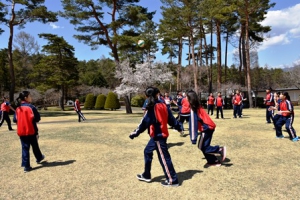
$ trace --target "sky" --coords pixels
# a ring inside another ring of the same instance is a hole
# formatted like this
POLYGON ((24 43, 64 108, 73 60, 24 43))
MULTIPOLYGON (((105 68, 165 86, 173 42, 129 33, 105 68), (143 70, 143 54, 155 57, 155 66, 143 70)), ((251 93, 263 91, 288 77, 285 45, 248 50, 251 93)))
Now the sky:
MULTIPOLYGON (((271 26, 272 30, 268 33, 268 37, 261 45, 258 50, 259 64, 262 67, 267 66, 270 68, 276 68, 291 67, 296 64, 300 64, 300 0, 271 0, 270 3, 276 3, 275 7, 271 8, 268 12, 265 20, 261 23, 267 26, 271 26)), ((24 29, 15 29, 15 35, 17 35, 21 30, 33 36, 41 47, 48 42, 38 37, 38 33, 48 33, 55 34, 59 36, 63 36, 66 41, 71 45, 75 47, 75 56, 80 60, 98 59, 103 57, 110 57, 109 55, 110 49, 101 45, 97 50, 92 50, 89 46, 79 42, 73 36, 76 32, 73 25, 69 23, 69 21, 63 18, 59 18, 59 22, 44 24, 37 22, 26 24, 24 29)), ((148 8, 148 11, 156 11, 156 13, 153 20, 158 24, 161 17, 160 8, 161 4, 160 0, 141 0, 140 3, 143 6, 148 8)), ((0 35, 0 49, 7 48, 7 44, 9 35, 9 30, 7 26, 0 25, 1 28, 6 31, 0 35)), ((60 0, 45 0, 45 3, 49 10, 54 11, 62 10, 60 0)), ((228 65, 234 64, 233 53, 236 49, 230 45, 229 48, 228 61, 228 65)), ((160 52, 157 52, 155 61, 168 62, 167 56, 162 56, 160 52)), ((185 47, 183 53, 187 53, 188 51, 187 47, 185 47)), ((224 61, 224 49, 221 55, 224 61)), ((185 61, 181 64, 187 65, 187 61, 185 61)))

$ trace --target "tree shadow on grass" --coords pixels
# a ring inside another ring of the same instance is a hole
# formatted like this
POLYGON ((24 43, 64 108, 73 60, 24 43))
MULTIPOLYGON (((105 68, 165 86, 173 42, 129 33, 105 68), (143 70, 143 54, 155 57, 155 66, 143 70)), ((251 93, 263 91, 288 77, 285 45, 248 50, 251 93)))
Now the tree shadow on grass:
MULTIPOLYGON (((195 174, 204 172, 200 170, 185 170, 187 171, 179 172, 177 174, 179 180, 179 184, 182 185, 183 182, 192 178, 195 174)), ((152 179, 152 182, 161 182, 163 178, 164 180, 165 178, 164 174, 163 176, 159 176, 152 179)))
POLYGON ((47 167, 51 167, 62 166, 71 164, 77 161, 75 160, 69 160, 65 161, 54 161, 52 162, 44 161, 40 163, 41 165, 42 166, 35 167, 31 170, 36 170, 40 168, 47 167))

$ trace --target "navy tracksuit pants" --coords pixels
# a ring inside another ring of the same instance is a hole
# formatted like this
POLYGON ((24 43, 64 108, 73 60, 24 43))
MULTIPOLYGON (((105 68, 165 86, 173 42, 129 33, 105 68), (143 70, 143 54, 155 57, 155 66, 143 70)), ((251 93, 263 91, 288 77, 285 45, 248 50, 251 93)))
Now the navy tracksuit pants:
POLYGON ((282 127, 285 123, 285 127, 289 135, 290 139, 292 139, 296 137, 297 137, 296 132, 293 127, 292 125, 293 123, 293 116, 280 116, 276 122, 275 126, 276 130, 276 136, 282 136, 282 127))
POLYGON ((172 163, 171 157, 168 151, 167 143, 167 139, 166 138, 162 138, 155 141, 152 137, 150 139, 144 150, 144 155, 145 167, 143 175, 144 178, 151 179, 151 168, 153 156, 153 151, 156 150, 158 157, 160 163, 163 169, 166 179, 167 180, 168 180, 170 184, 174 183, 178 183, 178 178, 175 170, 172 163))
POLYGON ((237 118, 237 114, 240 118, 241 116, 241 111, 240 106, 242 105, 234 105, 234 118, 237 118))
POLYGON ((41 152, 38 144, 38 140, 36 136, 37 135, 32 135, 28 136, 20 136, 20 139, 22 147, 22 162, 21 166, 27 168, 31 167, 30 166, 30 154, 29 149, 30 151, 30 146, 32 146, 33 152, 36 159, 37 160, 41 160, 43 156, 41 152))
POLYGON ((217 106, 217 114, 216 118, 219 118, 219 111, 221 114, 221 118, 225 118, 223 116, 223 107, 221 106, 217 106))
POLYGON ((270 106, 266 106, 266 119, 267 123, 271 123, 271 118, 272 120, 273 122, 273 110, 270 111, 268 110, 270 106))
POLYGON ((213 116, 214 106, 213 104, 208 104, 207 107, 208 111, 208 115, 210 111, 211 112, 211 116, 212 114, 213 116))
POLYGON ((5 111, 2 111, 2 114, 0 118, 0 127, 1 127, 4 121, 5 120, 8 126, 8 129, 11 130, 12 130, 10 116, 9 118, 9 113, 5 111))
POLYGON ((209 164, 213 164, 217 162, 218 160, 216 156, 212 153, 218 153, 220 148, 218 147, 220 146, 210 146, 214 130, 208 129, 201 133, 200 139, 199 137, 198 147, 202 152, 205 157, 205 158, 209 164))

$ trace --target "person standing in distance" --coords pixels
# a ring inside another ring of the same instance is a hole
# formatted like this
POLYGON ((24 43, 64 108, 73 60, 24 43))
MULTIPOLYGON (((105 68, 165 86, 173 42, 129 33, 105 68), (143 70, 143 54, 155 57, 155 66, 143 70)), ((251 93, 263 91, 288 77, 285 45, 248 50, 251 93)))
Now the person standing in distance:
POLYGON ((273 112, 275 112, 271 109, 268 108, 275 106, 273 105, 275 105, 274 100, 274 94, 271 92, 272 90, 271 86, 270 88, 266 89, 266 99, 265 97, 264 102, 266 106, 266 123, 271 123, 271 118, 273 122, 273 112))
POLYGON ((236 93, 233 98, 234 112, 234 119, 235 117, 236 119, 238 114, 239 118, 242 118, 241 114, 241 110, 240 108, 242 101, 242 96, 240 94, 239 90, 236 90, 236 93))
POLYGON ((76 99, 74 103, 74 109, 78 115, 78 122, 81 122, 81 118, 84 122, 86 119, 82 113, 81 110, 80 106, 80 102, 79 99, 76 99))
POLYGON ((211 115, 213 115, 214 107, 214 103, 215 99, 212 92, 211 94, 210 92, 210 94, 207 99, 207 106, 208 112, 207 113, 209 114, 211 110, 211 115))
POLYGON ((11 124, 11 120, 9 116, 10 109, 11 111, 12 109, 15 113, 15 109, 10 105, 9 98, 7 97, 3 97, 3 103, 1 105, 1 112, 2 112, 0 120, 0 127, 1 127, 4 121, 5 120, 8 126, 8 129, 11 131, 13 131, 11 124))
POLYGON ((175 128, 176 130, 181 131, 181 125, 174 117, 171 111, 167 108, 166 104, 159 101, 158 96, 159 90, 154 87, 150 87, 146 89, 145 93, 148 99, 148 103, 146 108, 146 112, 142 119, 141 123, 138 126, 129 136, 132 139, 139 136, 139 134, 143 132, 147 129, 150 137, 150 139, 144 150, 144 159, 145 163, 144 172, 141 174, 137 174, 137 177, 140 181, 151 182, 151 168, 153 156, 153 151, 156 150, 158 157, 160 163, 163 169, 166 179, 166 180, 161 182, 162 186, 171 187, 175 187, 179 186, 179 181, 170 156, 167 145, 167 139, 169 135, 168 130, 167 124, 175 128))
POLYGON ((225 104, 224 99, 222 97, 221 92, 218 92, 218 96, 215 100, 215 105, 217 109, 217 114, 216 119, 219 119, 219 111, 221 114, 221 118, 224 119, 223 112, 223 107, 225 104))
POLYGON ((30 163, 30 155, 29 151, 31 146, 38 165, 45 157, 41 152, 39 147, 38 140, 39 137, 37 125, 36 123, 40 121, 40 115, 35 107, 31 104, 32 98, 29 91, 22 91, 17 99, 20 105, 16 110, 13 121, 17 124, 17 133, 20 138, 22 149, 22 162, 21 166, 24 167, 24 172, 28 172, 32 170, 30 163))

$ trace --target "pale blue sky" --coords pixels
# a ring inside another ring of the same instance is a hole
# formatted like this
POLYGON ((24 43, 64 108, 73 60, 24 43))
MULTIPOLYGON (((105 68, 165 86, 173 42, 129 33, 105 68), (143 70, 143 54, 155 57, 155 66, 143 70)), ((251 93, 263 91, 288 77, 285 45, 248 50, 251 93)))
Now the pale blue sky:
MULTIPOLYGON (((300 52, 299 48, 300 44, 300 0, 273 0, 270 2, 275 2, 276 6, 269 11, 267 15, 267 19, 262 24, 272 26, 272 31, 268 33, 268 39, 259 47, 259 63, 261 67, 267 65, 270 67, 277 68, 285 66, 292 66, 296 63, 300 64, 300 52)), ((37 37, 39 33, 49 33, 56 34, 59 36, 63 36, 66 41, 75 47, 75 56, 80 60, 97 59, 103 57, 101 56, 109 57, 110 50, 106 47, 102 46, 96 50, 92 51, 89 46, 79 42, 72 36, 76 33, 73 25, 69 24, 68 20, 60 18, 58 22, 50 24, 32 23, 27 24, 23 30, 15 29, 15 34, 21 31, 28 33, 35 37, 41 47, 47 42, 37 37)), ((161 3, 160 0, 141 0, 141 5, 148 7, 148 11, 157 11, 153 21, 158 22, 161 17, 160 10, 161 3)), ((46 0, 46 5, 49 10, 56 11, 61 10, 60 0, 46 0)), ((9 31, 7 27, 0 25, 5 31, 0 37, 0 48, 7 48, 7 44, 9 31)), ((228 60, 229 65, 235 62, 232 57, 235 47, 230 46, 228 60)), ((168 62, 167 56, 163 56, 158 52, 156 56, 158 61, 168 62)), ((187 47, 185 47, 184 52, 188 51, 187 47)), ((187 64, 186 60, 183 65, 187 64)))

